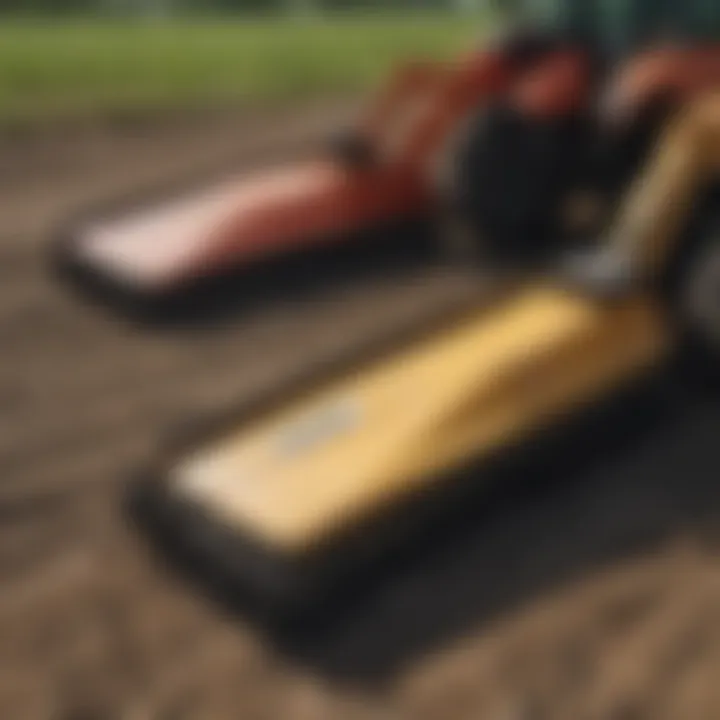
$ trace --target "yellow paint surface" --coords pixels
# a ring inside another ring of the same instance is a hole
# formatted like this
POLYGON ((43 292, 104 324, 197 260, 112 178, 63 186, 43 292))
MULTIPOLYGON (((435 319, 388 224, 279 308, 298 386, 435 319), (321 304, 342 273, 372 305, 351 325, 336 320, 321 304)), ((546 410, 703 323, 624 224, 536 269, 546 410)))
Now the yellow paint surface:
POLYGON ((669 342, 659 311, 645 298, 634 298, 609 307, 548 287, 535 286, 364 369, 323 386, 274 413, 225 436, 191 456, 182 459, 172 473, 174 488, 205 506, 227 522, 239 526, 284 551, 301 552, 324 540, 334 530, 433 480, 434 474, 475 455, 492 452, 582 403, 593 399, 662 357, 669 342))

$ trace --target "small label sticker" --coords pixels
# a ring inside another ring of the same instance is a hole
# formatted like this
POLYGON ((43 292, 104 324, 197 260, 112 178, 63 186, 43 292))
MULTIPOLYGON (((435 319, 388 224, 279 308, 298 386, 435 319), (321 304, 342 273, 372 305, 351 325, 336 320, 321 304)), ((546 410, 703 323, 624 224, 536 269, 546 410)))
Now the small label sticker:
POLYGON ((338 401, 334 401, 306 414, 281 431, 276 445, 278 454, 284 458, 293 457, 303 452, 307 452, 328 441, 355 429, 360 422, 361 414, 358 403, 348 397, 338 401))

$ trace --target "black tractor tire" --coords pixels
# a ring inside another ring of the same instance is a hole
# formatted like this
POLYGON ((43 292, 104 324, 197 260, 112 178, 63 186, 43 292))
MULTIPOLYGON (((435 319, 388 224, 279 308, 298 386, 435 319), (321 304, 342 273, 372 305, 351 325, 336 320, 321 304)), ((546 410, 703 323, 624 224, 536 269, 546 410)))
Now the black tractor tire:
POLYGON ((668 272, 662 280, 660 291, 665 300, 670 317, 679 335, 680 358, 685 370, 682 374, 715 394, 720 388, 720 217, 717 211, 717 196, 713 193, 702 201, 688 231, 675 254, 668 264, 668 272))
POLYGON ((710 353, 720 362, 720 226, 718 226, 712 236, 700 245, 688 261, 677 289, 677 298, 679 317, 688 334, 705 352, 710 353))

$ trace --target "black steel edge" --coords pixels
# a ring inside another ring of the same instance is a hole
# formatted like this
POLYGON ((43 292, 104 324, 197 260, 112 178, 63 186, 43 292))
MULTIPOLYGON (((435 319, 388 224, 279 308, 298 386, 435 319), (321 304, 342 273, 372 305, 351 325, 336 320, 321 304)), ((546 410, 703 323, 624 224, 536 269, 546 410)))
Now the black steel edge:
POLYGON ((129 317, 140 319, 144 317, 149 318, 163 309, 171 297, 145 292, 126 284, 84 261, 75 250, 78 235, 76 230, 80 225, 66 225, 51 238, 49 246, 48 269, 51 275, 61 281, 64 286, 70 289, 84 299, 96 301, 102 305, 110 307, 129 317))
POLYGON ((200 275, 179 281, 168 287, 148 290, 130 284, 85 261, 75 250, 78 235, 72 225, 69 229, 56 233, 50 244, 48 269, 50 274, 68 290, 83 301, 92 302, 118 316, 131 321, 149 325, 160 324, 177 320, 192 319, 194 310, 201 310, 212 296, 242 285, 243 280, 251 268, 241 265, 230 267, 208 276, 200 275))
POLYGON ((429 219, 422 216, 400 216, 376 225, 358 228, 340 242, 325 238, 306 242, 287 252, 270 253, 267 257, 249 262, 235 262, 210 273, 187 277, 167 287, 147 291, 123 282, 82 259, 74 248, 84 221, 100 216, 93 212, 78 215, 60 226, 49 240, 49 272, 83 299, 92 300, 129 319, 150 324, 215 316, 264 299, 273 286, 283 287, 286 283, 277 283, 277 278, 283 271, 294 267, 299 269, 304 261, 316 268, 339 253, 386 251, 392 248, 402 249, 413 236, 417 241, 417 257, 423 257, 430 244, 429 219))
POLYGON ((215 518, 210 517, 199 505, 173 494, 167 486, 167 477, 158 465, 137 475, 129 485, 124 499, 126 515, 137 529, 174 568, 186 574, 190 582, 222 598, 242 599, 242 611, 256 617, 272 620, 297 612, 307 602, 309 586, 302 567, 268 547, 238 528, 229 529, 215 518))

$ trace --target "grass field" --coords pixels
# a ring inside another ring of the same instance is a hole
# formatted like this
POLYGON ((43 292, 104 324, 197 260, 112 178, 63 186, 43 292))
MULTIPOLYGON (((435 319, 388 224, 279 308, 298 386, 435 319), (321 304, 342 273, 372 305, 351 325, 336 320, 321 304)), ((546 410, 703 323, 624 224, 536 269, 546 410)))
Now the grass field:
POLYGON ((476 37, 482 22, 467 18, 424 16, 417 18, 349 18, 320 21, 231 21, 116 24, 87 22, 37 23, 10 22, 0 26, 0 120, 80 114, 134 113, 151 110, 229 102, 356 88, 376 79, 394 60, 410 55, 444 56, 476 37))

